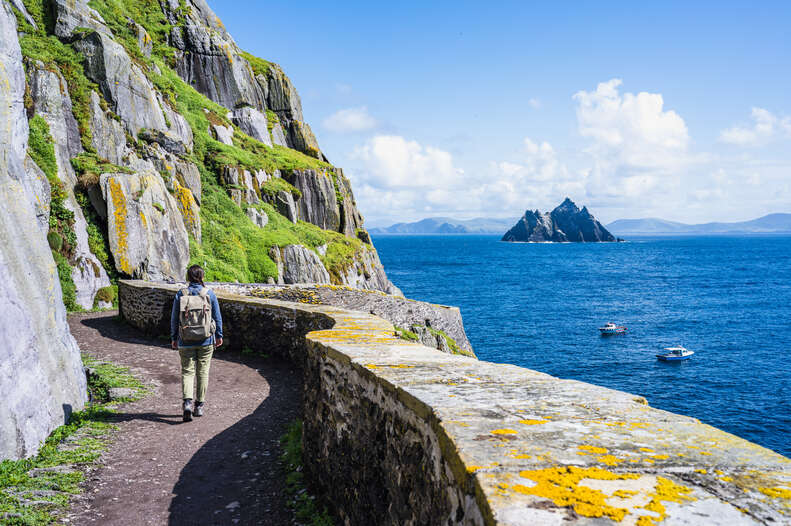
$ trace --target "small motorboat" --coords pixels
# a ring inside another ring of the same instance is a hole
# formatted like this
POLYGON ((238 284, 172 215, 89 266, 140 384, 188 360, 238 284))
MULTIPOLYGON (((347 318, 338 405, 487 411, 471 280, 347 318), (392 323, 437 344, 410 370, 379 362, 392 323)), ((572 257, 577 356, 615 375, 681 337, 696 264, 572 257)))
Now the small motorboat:
POLYGON ((604 326, 599 328, 602 335, 621 334, 626 332, 627 328, 624 326, 619 326, 611 322, 607 322, 604 326))
POLYGON ((689 359, 694 353, 694 351, 691 351, 681 346, 665 348, 666 353, 656 355, 657 358, 662 361, 677 361, 689 359))

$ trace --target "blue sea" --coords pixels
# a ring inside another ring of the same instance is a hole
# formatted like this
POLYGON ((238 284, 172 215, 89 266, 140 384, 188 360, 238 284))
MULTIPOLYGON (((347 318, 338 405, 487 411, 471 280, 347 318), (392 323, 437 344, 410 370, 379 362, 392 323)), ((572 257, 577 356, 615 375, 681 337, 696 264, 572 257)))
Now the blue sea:
POLYGON ((688 415, 791 457, 791 236, 635 238, 626 243, 576 244, 528 244, 499 242, 499 236, 415 236, 379 235, 373 238, 390 279, 411 298, 460 307, 468 336, 479 359, 514 364, 565 378, 580 380, 645 396, 651 406, 688 415), (697 352, 690 360, 679 363, 659 362, 654 354, 677 343, 697 352), (597 328, 609 320, 628 327, 628 334, 602 338, 597 328))

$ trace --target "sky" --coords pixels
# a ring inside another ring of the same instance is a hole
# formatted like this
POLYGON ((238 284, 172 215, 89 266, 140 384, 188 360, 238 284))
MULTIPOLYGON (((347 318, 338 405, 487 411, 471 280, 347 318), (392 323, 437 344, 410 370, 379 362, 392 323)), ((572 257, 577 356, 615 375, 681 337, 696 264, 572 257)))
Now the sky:
POLYGON ((567 196, 606 222, 622 218, 658 217, 681 222, 740 221, 791 208, 791 2, 671 2, 349 2, 208 0, 240 47, 281 65, 301 95, 305 119, 310 124, 325 155, 351 179, 358 205, 369 227, 440 216, 457 218, 521 216, 526 209, 551 210, 567 196))

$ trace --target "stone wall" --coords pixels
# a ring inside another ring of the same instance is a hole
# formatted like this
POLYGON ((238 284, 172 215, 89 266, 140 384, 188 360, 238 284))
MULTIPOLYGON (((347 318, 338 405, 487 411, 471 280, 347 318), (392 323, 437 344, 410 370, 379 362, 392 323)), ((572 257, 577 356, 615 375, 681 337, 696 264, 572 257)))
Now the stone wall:
MULTIPOLYGON (((234 347, 250 346, 297 359, 304 368, 303 444, 307 475, 328 498, 345 524, 432 525, 625 524, 643 526, 659 524, 788 524, 791 520, 791 461, 785 457, 690 418, 648 407, 642 397, 516 367, 447 354, 395 338, 391 323, 369 314, 331 307, 238 296, 221 291, 217 293, 228 324, 226 334, 234 347)), ((179 286, 129 281, 120 283, 121 313, 130 323, 146 331, 159 332, 166 326, 171 300, 179 286)))

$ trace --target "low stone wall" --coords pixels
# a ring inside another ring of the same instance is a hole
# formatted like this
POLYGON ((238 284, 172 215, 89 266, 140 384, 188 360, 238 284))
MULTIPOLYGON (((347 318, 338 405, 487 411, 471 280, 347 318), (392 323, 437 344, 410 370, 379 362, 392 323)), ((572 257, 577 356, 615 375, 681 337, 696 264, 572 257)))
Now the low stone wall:
MULTIPOLYGON (((791 461, 780 455, 690 418, 650 408, 641 397, 523 369, 444 353, 395 338, 392 324, 369 314, 336 308, 260 299, 217 292, 233 346, 251 346, 293 358, 303 364, 305 381, 303 446, 307 475, 327 495, 345 524, 436 525, 619 524, 645 526, 660 524, 791 524, 791 461)), ((131 324, 148 331, 162 333, 177 286, 124 280, 119 287, 122 314, 131 324)))

